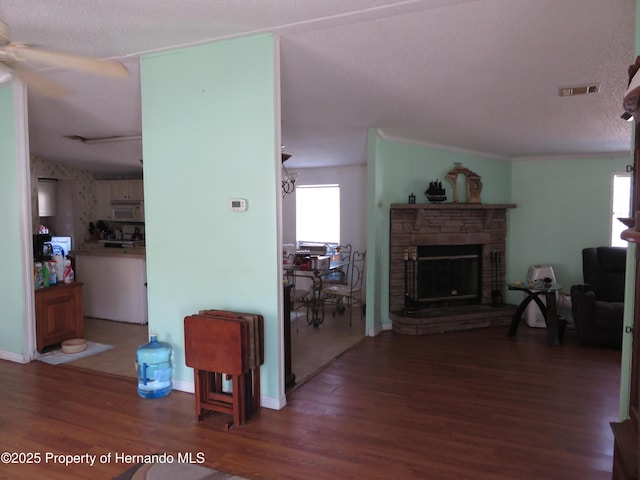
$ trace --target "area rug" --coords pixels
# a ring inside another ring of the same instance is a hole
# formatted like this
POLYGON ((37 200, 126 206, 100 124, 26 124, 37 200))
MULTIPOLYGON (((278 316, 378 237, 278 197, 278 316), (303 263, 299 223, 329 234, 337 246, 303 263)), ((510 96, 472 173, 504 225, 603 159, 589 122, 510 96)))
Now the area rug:
POLYGON ((88 341, 86 350, 82 352, 71 354, 63 353, 61 349, 55 350, 39 355, 37 359, 38 360, 49 364, 56 365, 67 363, 83 358, 87 357, 113 349, 113 345, 107 345, 88 341))
POLYGON ((217 480, 249 480, 244 477, 237 476, 220 471, 212 469, 199 465, 184 463, 154 463, 150 464, 139 464, 134 466, 112 480, 217 480))

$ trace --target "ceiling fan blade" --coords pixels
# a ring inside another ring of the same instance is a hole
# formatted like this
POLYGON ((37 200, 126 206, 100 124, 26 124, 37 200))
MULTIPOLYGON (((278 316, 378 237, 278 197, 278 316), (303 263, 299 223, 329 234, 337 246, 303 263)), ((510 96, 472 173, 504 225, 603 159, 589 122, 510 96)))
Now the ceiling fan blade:
POLYGON ((120 62, 112 60, 104 60, 91 57, 52 51, 33 47, 23 44, 10 44, 3 48, 8 53, 14 57, 18 61, 22 60, 46 65, 71 69, 88 73, 123 78, 128 76, 128 70, 120 62))
POLYGON ((9 63, 8 66, 12 68, 17 76, 26 84, 28 88, 43 96, 50 97, 60 97, 68 94, 69 91, 57 84, 34 72, 16 63, 9 63))

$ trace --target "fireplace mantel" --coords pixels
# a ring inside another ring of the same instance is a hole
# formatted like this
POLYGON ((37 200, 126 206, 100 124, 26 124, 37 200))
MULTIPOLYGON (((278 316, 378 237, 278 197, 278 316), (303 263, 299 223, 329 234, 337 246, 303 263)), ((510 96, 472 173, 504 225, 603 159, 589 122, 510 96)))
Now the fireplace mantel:
POLYGON ((496 211, 516 208, 516 204, 477 204, 452 202, 450 203, 416 204, 391 204, 390 207, 393 210, 410 210, 414 212, 414 229, 419 230, 421 227, 421 222, 423 211, 438 210, 485 210, 484 227, 491 222, 496 211))
POLYGON ((411 210, 422 209, 461 209, 465 210, 470 209, 476 210, 481 209, 509 209, 516 208, 516 204, 482 204, 460 203, 436 203, 414 204, 391 204, 390 209, 407 209, 411 210))

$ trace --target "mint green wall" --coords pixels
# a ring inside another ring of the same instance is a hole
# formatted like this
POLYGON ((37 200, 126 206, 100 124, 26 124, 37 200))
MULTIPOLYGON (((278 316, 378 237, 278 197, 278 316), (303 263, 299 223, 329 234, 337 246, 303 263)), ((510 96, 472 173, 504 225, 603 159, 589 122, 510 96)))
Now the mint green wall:
POLYGON ((0 305, 2 305, 2 315, 0 315, 0 351, 12 352, 20 355, 24 353, 24 320, 25 316, 23 298, 25 294, 23 287, 22 241, 20 233, 20 218, 18 164, 16 138, 16 128, 13 89, 11 85, 0 89, 0 150, 2 154, 0 161, 2 172, 0 176, 0 221, 2 232, 0 236, 0 251, 5 252, 3 256, 2 267, 3 272, 0 276, 0 305))
MULTIPOLYGON (((633 161, 627 156, 611 157, 533 160, 513 162, 512 173, 511 200, 518 205, 510 214, 508 225, 508 248, 507 281, 525 280, 529 266, 533 264, 552 264, 557 279, 568 291, 571 285, 582 283, 582 263, 581 250, 588 246, 609 245, 612 177, 613 172, 624 172, 626 166, 633 161)), ((508 292, 507 299, 510 303, 517 303, 523 296, 517 292, 508 292)))
MULTIPOLYGON (((377 155, 380 160, 382 191, 382 200, 388 204, 397 203, 407 203, 409 194, 413 192, 416 196, 416 203, 428 203, 424 192, 431 180, 441 180, 447 192, 447 201, 451 201, 451 186, 443 177, 459 162, 482 177, 483 186, 481 196, 482 203, 508 203, 510 199, 511 161, 492 158, 475 154, 445 150, 414 144, 405 143, 378 138, 377 155)), ((465 200, 461 196, 460 201, 465 200)))
POLYGON ((175 379, 192 382, 192 372, 184 363, 183 318, 202 309, 216 308, 262 314, 265 319, 265 363, 262 370, 262 394, 271 397, 280 396, 279 325, 279 299, 281 295, 277 216, 280 194, 277 180, 279 147, 277 64, 277 40, 271 35, 266 34, 181 49, 142 57, 141 65, 145 200, 149 315, 149 329, 174 346, 175 379), (228 204, 230 198, 247 198, 248 211, 240 213, 230 212, 228 204))
MULTIPOLYGON (((375 290, 376 307, 379 311, 380 316, 376 315, 374 323, 387 322, 389 285, 389 206, 394 203, 407 203, 409 194, 413 192, 417 198, 417 203, 427 203, 424 193, 431 180, 441 180, 447 191, 448 201, 451 201, 451 187, 443 178, 458 162, 481 176, 483 185, 481 199, 483 203, 511 203, 511 161, 504 160, 468 153, 443 150, 425 146, 383 139, 373 131, 369 132, 369 142, 370 198, 369 202, 370 214, 369 225, 375 225, 376 264, 369 266, 371 271, 368 276, 375 276, 380 294, 375 290)), ((367 240, 369 246, 372 239, 370 234, 367 240)))

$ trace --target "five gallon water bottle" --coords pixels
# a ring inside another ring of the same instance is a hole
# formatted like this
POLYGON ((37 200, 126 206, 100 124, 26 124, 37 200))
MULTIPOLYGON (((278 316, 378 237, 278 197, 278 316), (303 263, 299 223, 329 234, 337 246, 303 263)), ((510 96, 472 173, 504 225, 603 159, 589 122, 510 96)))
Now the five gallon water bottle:
POLYGON ((136 352, 138 384, 137 392, 143 398, 159 398, 167 396, 172 391, 172 372, 171 359, 172 349, 170 344, 165 342, 158 342, 156 334, 150 334, 150 343, 139 346, 136 352))

